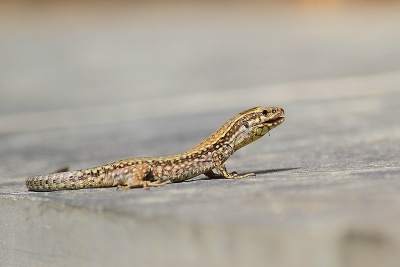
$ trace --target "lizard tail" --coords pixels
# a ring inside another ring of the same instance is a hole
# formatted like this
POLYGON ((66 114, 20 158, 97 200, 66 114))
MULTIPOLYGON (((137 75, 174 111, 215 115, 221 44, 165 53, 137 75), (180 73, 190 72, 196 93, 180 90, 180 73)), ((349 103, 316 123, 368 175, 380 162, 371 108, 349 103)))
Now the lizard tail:
POLYGON ((42 175, 32 176, 27 178, 26 183, 27 188, 32 191, 49 191, 66 190, 70 190, 88 188, 108 187, 113 186, 113 180, 105 179, 101 177, 96 177, 87 174, 83 171, 73 171, 71 172, 63 172, 53 173, 42 175))
POLYGON ((83 173, 78 171, 72 172, 60 172, 47 174, 28 177, 26 181, 26 185, 29 190, 34 191, 52 191, 70 189, 77 189, 84 188, 84 184, 85 183, 81 182, 83 177, 83 173))

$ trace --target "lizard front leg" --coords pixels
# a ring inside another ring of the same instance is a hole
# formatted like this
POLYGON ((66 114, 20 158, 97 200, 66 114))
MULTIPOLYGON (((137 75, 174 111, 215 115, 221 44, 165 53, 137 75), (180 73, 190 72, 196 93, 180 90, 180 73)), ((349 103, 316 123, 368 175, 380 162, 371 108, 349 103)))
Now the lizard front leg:
MULTIPOLYGON (((255 173, 249 173, 241 175, 238 175, 237 172, 228 173, 225 166, 223 159, 223 155, 221 152, 217 151, 215 151, 212 156, 214 167, 217 171, 220 176, 230 179, 234 179, 243 178, 251 176, 255 176, 255 173)), ((208 175, 207 176, 212 178, 211 174, 208 172, 204 174, 208 175)), ((213 175, 218 175, 214 173, 213 173, 213 175)))

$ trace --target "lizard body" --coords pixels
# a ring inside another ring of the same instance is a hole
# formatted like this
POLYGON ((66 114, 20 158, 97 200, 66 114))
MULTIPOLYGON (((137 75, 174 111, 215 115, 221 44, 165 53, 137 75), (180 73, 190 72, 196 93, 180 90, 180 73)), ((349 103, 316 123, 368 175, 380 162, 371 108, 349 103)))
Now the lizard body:
POLYGON ((168 183, 184 181, 204 173, 208 177, 243 178, 256 174, 250 173, 239 175, 235 172, 228 173, 224 163, 234 152, 246 145, 258 139, 280 124, 285 120, 283 109, 274 107, 256 107, 241 112, 229 120, 219 129, 206 139, 194 147, 182 153, 164 157, 153 157, 131 158, 88 169, 47 174, 28 177, 26 181, 26 185, 30 191, 50 191, 88 188, 111 187, 118 186, 118 188, 125 189, 140 187, 160 186, 168 183), (213 173, 213 169, 217 170, 217 174, 213 173))

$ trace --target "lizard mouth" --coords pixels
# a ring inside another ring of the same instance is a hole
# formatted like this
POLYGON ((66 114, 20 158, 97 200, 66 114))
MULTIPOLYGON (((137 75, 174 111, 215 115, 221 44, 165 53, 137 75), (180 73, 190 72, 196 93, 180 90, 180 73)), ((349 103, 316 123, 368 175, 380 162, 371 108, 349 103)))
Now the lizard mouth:
POLYGON ((271 126, 275 126, 281 124, 285 119, 285 117, 283 116, 279 116, 276 118, 274 118, 266 122, 266 125, 271 126))

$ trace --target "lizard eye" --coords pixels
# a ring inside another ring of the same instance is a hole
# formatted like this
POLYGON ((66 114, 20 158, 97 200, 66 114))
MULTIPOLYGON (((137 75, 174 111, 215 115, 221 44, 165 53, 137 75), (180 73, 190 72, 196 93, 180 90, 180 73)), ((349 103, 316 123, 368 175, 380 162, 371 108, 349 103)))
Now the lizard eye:
POLYGON ((249 128, 249 125, 247 121, 244 121, 243 124, 245 127, 245 128, 249 128))
POLYGON ((263 110, 262 113, 263 115, 267 116, 268 115, 268 111, 267 110, 263 110))

